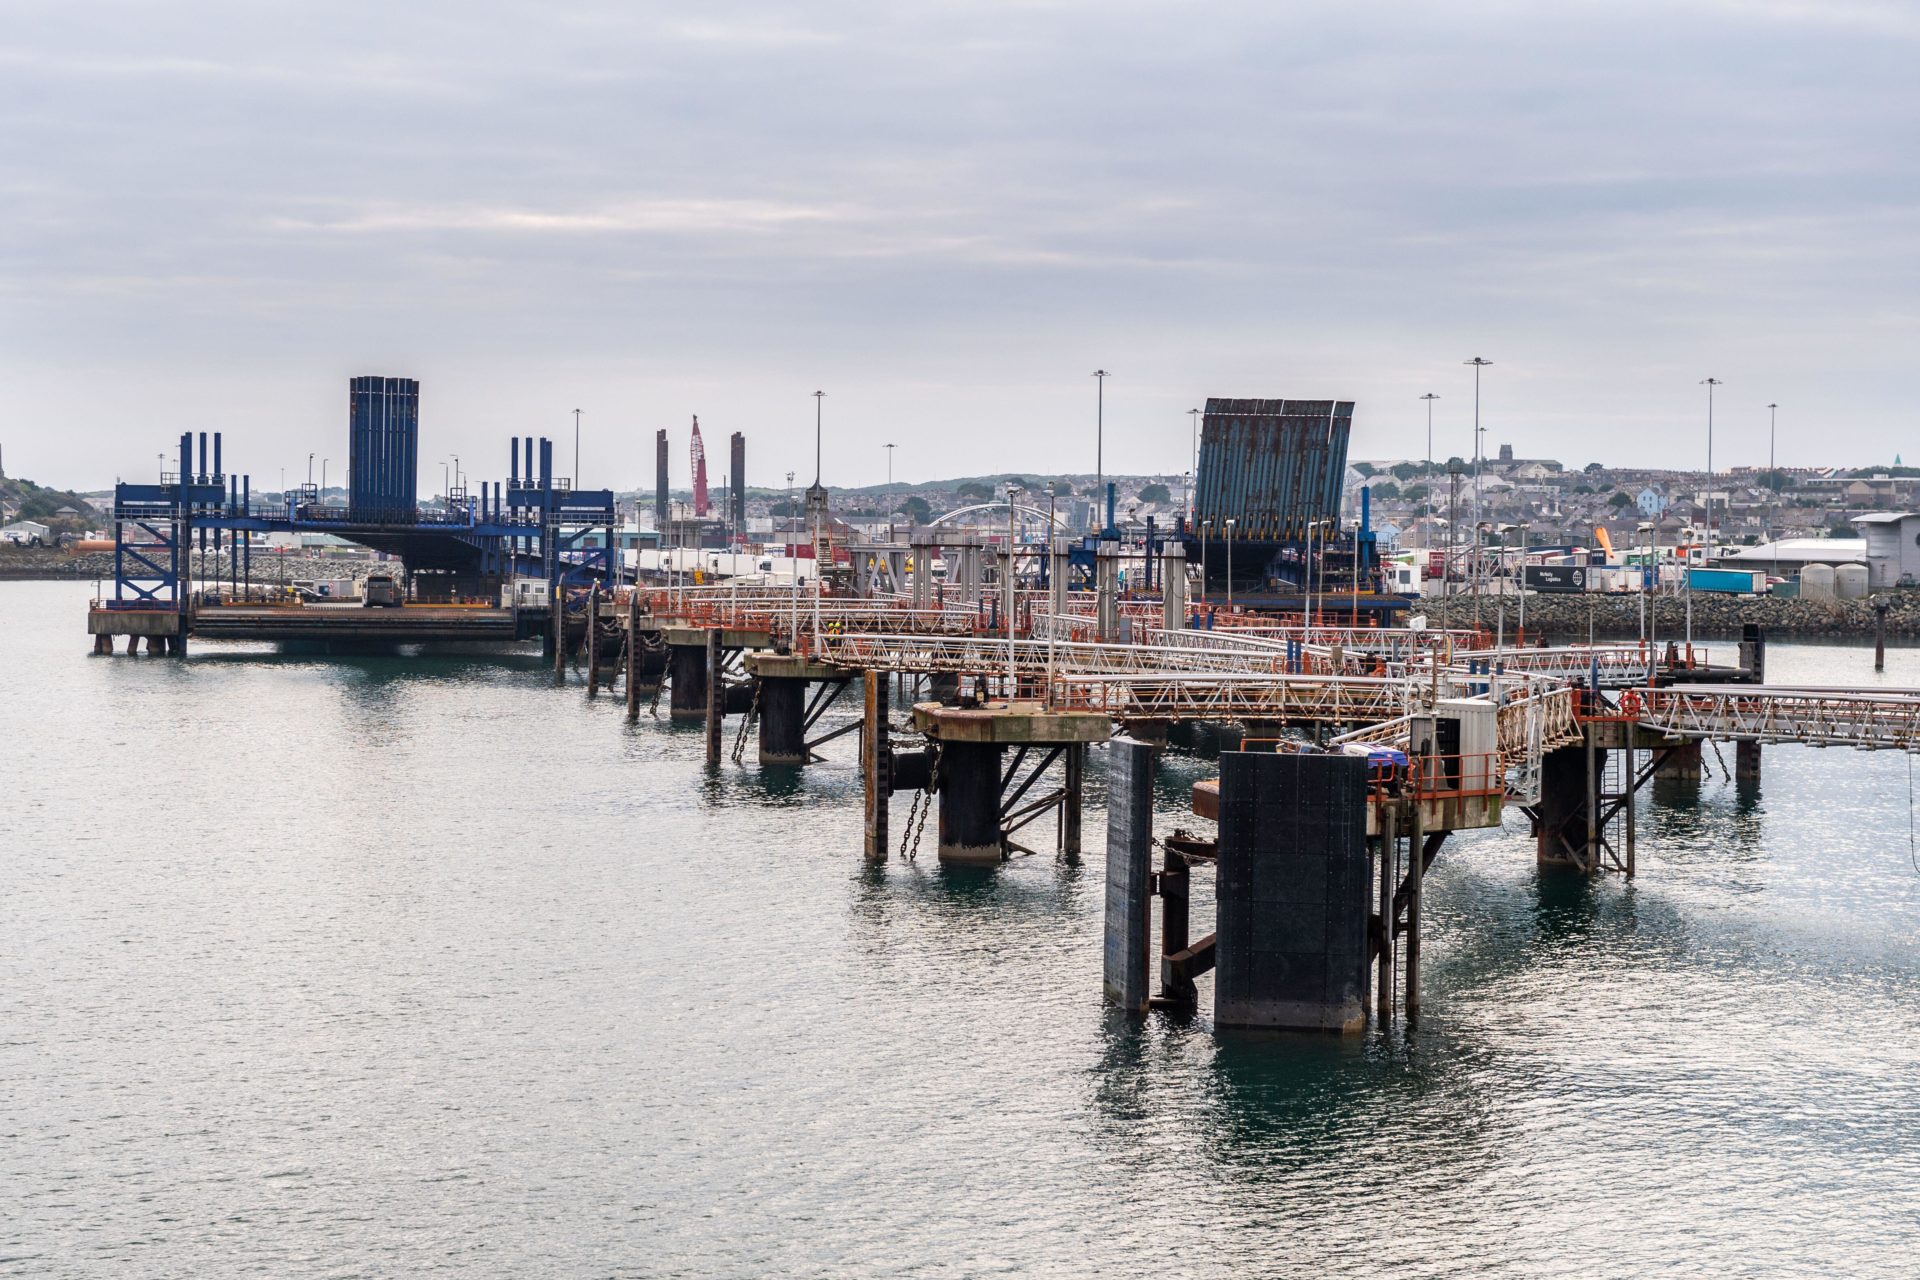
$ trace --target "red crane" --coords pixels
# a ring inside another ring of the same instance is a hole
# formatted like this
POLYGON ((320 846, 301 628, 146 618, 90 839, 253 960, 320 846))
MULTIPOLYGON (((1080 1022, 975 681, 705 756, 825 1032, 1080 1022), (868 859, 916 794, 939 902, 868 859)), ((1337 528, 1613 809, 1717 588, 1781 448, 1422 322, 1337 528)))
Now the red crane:
POLYGON ((709 499, 705 451, 696 414, 693 419, 690 451, 692 467, 694 515, 703 518, 709 514, 709 499))

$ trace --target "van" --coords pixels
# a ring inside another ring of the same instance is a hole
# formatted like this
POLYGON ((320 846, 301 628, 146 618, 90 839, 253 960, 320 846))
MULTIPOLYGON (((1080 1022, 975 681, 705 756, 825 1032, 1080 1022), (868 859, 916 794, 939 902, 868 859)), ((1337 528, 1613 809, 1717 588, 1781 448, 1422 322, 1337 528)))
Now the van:
POLYGON ((403 593, 400 584, 391 574, 375 573, 366 578, 363 589, 363 607, 400 607, 403 603, 403 593))

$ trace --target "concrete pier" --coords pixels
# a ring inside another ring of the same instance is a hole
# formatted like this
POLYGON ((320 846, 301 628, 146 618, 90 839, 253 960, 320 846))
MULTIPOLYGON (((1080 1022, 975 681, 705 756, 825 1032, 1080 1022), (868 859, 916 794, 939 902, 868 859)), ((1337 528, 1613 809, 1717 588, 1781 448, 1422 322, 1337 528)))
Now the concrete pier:
POLYGON ((1063 785, 1054 793, 1024 803, 1026 795, 1053 759, 1069 755, 1069 749, 1107 740, 1113 725, 1103 713, 1049 710, 1038 704, 1019 703, 963 708, 923 702, 914 708, 915 726, 935 741, 938 757, 934 780, 938 799, 939 858, 948 863, 995 864, 1011 851, 1010 835, 1053 804, 1063 805, 1063 847, 1068 822, 1077 848, 1081 796, 1076 786, 1063 785), (1026 755, 1035 748, 1046 752, 1023 781, 1017 776, 1026 755), (1003 772, 1004 750, 1011 747, 1020 751, 1013 765, 1003 772))
POLYGON ((1144 1013, 1150 1004, 1150 990, 1154 751, 1144 743, 1120 737, 1110 744, 1108 827, 1105 894, 1103 989, 1107 1001, 1131 1012, 1144 1013))
POLYGON ((1346 756, 1235 752, 1221 757, 1215 1021, 1221 1027, 1359 1031, 1366 1019, 1370 864, 1366 846, 1368 769, 1365 759, 1346 756))
POLYGON ((758 718, 758 759, 761 764, 800 765, 808 761, 804 735, 807 683, 804 679, 768 676, 764 674, 760 677, 758 718))
POLYGON ((1004 857, 999 812, 1000 776, 1003 749, 1000 744, 962 741, 942 746, 940 759, 938 825, 938 856, 943 863, 998 864, 1004 857))
MULTIPOLYGON (((1576 744, 1549 752, 1542 757, 1540 801, 1535 808, 1536 861, 1539 865, 1588 870, 1598 865, 1600 849, 1590 847, 1587 830, 1587 815, 1589 800, 1589 750, 1576 744)), ((1605 751, 1596 751, 1598 767, 1604 767, 1605 751)))
POLYGON ((702 644, 669 644, 669 713, 671 719, 679 721, 701 721, 705 720, 708 685, 706 645, 702 644))
POLYGON ((1683 779, 1698 781, 1702 774, 1702 741, 1694 739, 1677 746, 1667 753, 1657 768, 1657 777, 1683 779))

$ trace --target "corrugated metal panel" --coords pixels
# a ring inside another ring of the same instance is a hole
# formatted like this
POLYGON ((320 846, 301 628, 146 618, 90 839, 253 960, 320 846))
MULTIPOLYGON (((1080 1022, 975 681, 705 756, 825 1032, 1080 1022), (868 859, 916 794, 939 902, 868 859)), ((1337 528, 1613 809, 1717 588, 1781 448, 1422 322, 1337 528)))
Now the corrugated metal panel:
POLYGON ((358 521, 411 521, 416 515, 417 491, 418 380, 370 376, 350 380, 350 436, 348 498, 349 516, 358 521))
POLYGON ((1338 518, 1354 402, 1346 401, 1209 398, 1204 416, 1196 491, 1196 520, 1210 523, 1210 537, 1225 537, 1226 520, 1233 519, 1235 540, 1302 540, 1311 521, 1338 518))

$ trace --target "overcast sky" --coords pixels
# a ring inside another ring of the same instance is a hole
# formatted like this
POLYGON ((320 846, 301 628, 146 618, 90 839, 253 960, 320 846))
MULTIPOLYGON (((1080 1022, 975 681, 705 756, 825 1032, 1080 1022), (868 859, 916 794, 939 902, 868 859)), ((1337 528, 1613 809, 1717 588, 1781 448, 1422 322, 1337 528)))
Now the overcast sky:
POLYGON ((1424 455, 1423 392, 1437 391, 1436 454, 1471 452, 1472 356, 1484 354, 1487 442, 1577 463, 1705 465, 1705 376, 1720 376, 1715 463, 1765 462, 1767 402, 1778 401, 1783 463, 1917 461, 1916 157, 1920 155, 1920 7, 1839 0, 1384 4, 815 0, 806 6, 460 3, 11 3, 0 32, 0 437, 8 473, 84 487, 145 474, 180 429, 226 429, 228 465, 271 487, 315 452, 345 466, 347 378, 373 372, 422 379, 422 485, 457 451, 472 475, 504 475, 506 435, 548 432, 571 472, 571 409, 585 410, 584 480, 623 487, 650 481, 652 431, 672 429, 676 485, 686 482, 685 427, 695 412, 723 465, 727 432, 746 432, 752 483, 812 477, 813 390, 825 389, 825 480, 850 486, 883 480, 890 440, 902 480, 1004 470, 1093 470, 1095 367, 1108 368, 1105 455, 1110 472, 1183 471, 1191 408, 1210 395, 1355 398, 1355 457, 1424 455))

